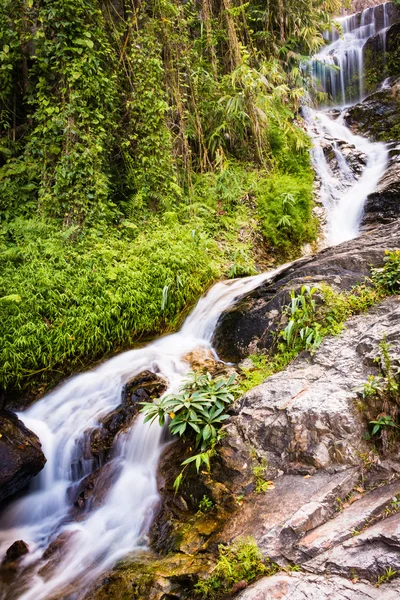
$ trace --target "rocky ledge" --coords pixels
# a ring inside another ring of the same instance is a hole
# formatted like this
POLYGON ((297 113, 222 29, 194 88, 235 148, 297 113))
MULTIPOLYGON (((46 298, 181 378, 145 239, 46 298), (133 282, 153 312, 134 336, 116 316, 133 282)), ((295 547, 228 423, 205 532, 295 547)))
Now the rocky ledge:
POLYGON ((267 282, 243 298, 234 306, 222 315, 216 329, 213 344, 221 358, 235 362, 251 354, 272 346, 276 338, 276 331, 281 328, 281 308, 288 303, 291 289, 297 290, 303 285, 309 285, 324 282, 340 290, 349 289, 369 276, 371 266, 379 266, 383 264, 384 250, 400 248, 400 221, 396 221, 367 232, 358 238, 319 252, 316 256, 297 261, 282 272, 271 281, 267 282))
POLYGON ((42 451, 39 439, 34 433, 25 427, 15 414, 9 411, 3 410, 0 413, 0 462, 1 466, 0 477, 0 502, 12 495, 27 487, 34 476, 41 471, 45 464, 46 459, 42 451))

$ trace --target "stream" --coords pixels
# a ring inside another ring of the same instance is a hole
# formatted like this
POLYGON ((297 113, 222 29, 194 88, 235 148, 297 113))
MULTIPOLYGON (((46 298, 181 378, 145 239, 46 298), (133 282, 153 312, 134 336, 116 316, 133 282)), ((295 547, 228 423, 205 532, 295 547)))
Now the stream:
MULTIPOLYGON (((68 490, 99 466, 93 459, 82 457, 82 440, 86 431, 99 425, 101 419, 119 405, 124 385, 136 375, 147 369, 168 380, 168 393, 177 391, 191 367, 182 357, 198 347, 210 348, 214 330, 221 314, 239 298, 285 269, 287 264, 275 270, 252 277, 217 283, 199 302, 179 332, 161 338, 141 348, 125 352, 105 362, 94 370, 71 378, 18 416, 27 426, 39 436, 48 462, 26 495, 9 504, 0 519, 0 561, 13 541, 23 539, 31 550, 21 561, 24 571, 16 589, 1 590, 1 600, 39 600, 59 597, 70 600, 82 598, 90 585, 100 574, 113 567, 118 560, 135 550, 146 548, 146 535, 159 500, 156 478, 158 461, 165 445, 162 429, 157 424, 143 424, 143 416, 139 416, 131 430, 119 435, 114 446, 114 459, 119 463, 120 473, 110 488, 103 506, 87 514, 85 520, 72 519, 68 490), (46 572, 47 559, 43 555, 51 542, 62 534, 69 537, 61 558, 46 572), (80 469, 73 468, 79 462, 80 469)), ((320 197, 327 215, 327 244, 333 245, 358 236, 364 201, 375 189, 387 166, 387 151, 384 144, 371 142, 352 133, 342 118, 346 107, 363 99, 364 91, 362 71, 363 61, 363 46, 368 38, 378 32, 383 36, 389 24, 386 17, 380 29, 376 21, 376 8, 364 10, 360 19, 351 16, 338 19, 344 35, 330 34, 330 42, 312 61, 313 74, 318 83, 334 99, 337 109, 304 107, 304 115, 313 143, 313 164, 321 182, 320 197), (358 178, 349 167, 343 149, 343 142, 365 155, 365 166, 358 178), (327 139, 333 147, 340 169, 333 172, 324 151, 327 139), (358 87, 347 90, 356 72, 358 87)))

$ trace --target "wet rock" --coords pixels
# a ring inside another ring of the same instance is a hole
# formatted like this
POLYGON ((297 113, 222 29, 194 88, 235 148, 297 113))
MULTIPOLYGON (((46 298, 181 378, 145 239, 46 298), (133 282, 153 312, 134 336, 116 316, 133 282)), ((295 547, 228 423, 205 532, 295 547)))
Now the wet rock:
POLYGON ((1 466, 0 475, 0 501, 27 487, 32 479, 45 465, 46 459, 42 451, 40 442, 38 438, 33 432, 26 428, 16 415, 8 411, 4 410, 0 412, 0 462, 1 466))
POLYGON ((227 434, 213 460, 210 474, 203 470, 198 474, 193 465, 185 471, 185 476, 177 494, 172 486, 181 469, 181 462, 190 455, 189 445, 179 441, 169 445, 161 458, 158 471, 158 486, 161 497, 160 510, 155 519, 150 531, 150 540, 154 549, 163 553, 175 551, 191 554, 205 548, 213 534, 220 529, 226 519, 241 508, 236 499, 255 489, 253 470, 253 462, 251 450, 244 442, 234 426, 229 425, 225 430, 227 434), (213 502, 213 508, 205 514, 199 513, 199 505, 205 495, 213 502))
POLYGON ((110 489, 119 477, 122 467, 119 461, 112 460, 96 470, 80 481, 77 486, 73 486, 67 491, 71 502, 75 508, 72 512, 74 518, 79 519, 80 514, 88 512, 100 508, 104 503, 110 489))
POLYGON ((3 562, 7 563, 16 561, 29 552, 29 548, 27 544, 22 540, 18 540, 10 546, 6 552, 6 555, 3 562))
POLYGON ((100 463, 110 459, 110 452, 115 438, 117 434, 130 428, 140 409, 140 402, 149 402, 154 399, 160 397, 167 387, 165 380, 150 371, 144 371, 135 377, 123 387, 121 398, 121 404, 113 411, 101 419, 101 427, 97 427, 88 432, 89 443, 88 444, 90 455, 98 458, 100 463))
POLYGON ((363 582, 352 582, 342 577, 335 576, 327 577, 302 573, 284 574, 280 573, 268 578, 264 578, 249 587, 243 592, 237 596, 237 600, 265 600, 269 599, 284 600, 398 600, 400 592, 400 586, 397 580, 379 588, 363 582))
POLYGON ((354 131, 370 138, 375 141, 398 141, 400 138, 400 117, 399 113, 400 99, 400 79, 394 77, 389 79, 382 85, 380 89, 369 96, 362 102, 351 107, 344 113, 344 119, 348 126, 354 131))
POLYGON ((84 600, 103 600, 128 598, 134 600, 182 600, 194 597, 188 591, 192 589, 199 576, 205 576, 211 571, 212 563, 208 557, 181 554, 169 556, 163 558, 157 557, 150 553, 141 552, 126 560, 116 568, 103 576, 101 580, 84 596, 84 600))
POLYGON ((375 369, 373 359, 378 354, 380 341, 385 334, 395 353, 399 350, 400 328, 400 298, 394 297, 384 301, 367 314, 352 318, 347 323, 347 328, 342 335, 325 339, 313 358, 299 356, 286 370, 271 376, 264 383, 245 394, 235 405, 235 415, 232 420, 245 440, 253 446, 259 454, 266 456, 269 462, 287 472, 298 468, 312 473, 314 469, 360 464, 359 454, 366 451, 363 435, 365 428, 363 417, 355 406, 355 388, 363 384, 375 369))
POLYGON ((281 309, 289 302, 291 289, 299 290, 303 284, 310 285, 324 281, 338 289, 349 289, 366 278, 370 273, 370 266, 382 266, 385 250, 400 248, 400 220, 367 232, 358 238, 324 250, 313 257, 299 260, 284 270, 272 280, 262 285, 242 299, 221 316, 214 335, 213 344, 219 356, 224 360, 238 361, 250 354, 271 348, 276 340, 276 332, 281 329, 281 309))
POLYGON ((390 145, 389 150, 389 159, 388 166, 375 191, 366 200, 362 222, 362 230, 373 229, 377 223, 390 223, 398 218, 400 206, 400 143, 395 143, 390 145))

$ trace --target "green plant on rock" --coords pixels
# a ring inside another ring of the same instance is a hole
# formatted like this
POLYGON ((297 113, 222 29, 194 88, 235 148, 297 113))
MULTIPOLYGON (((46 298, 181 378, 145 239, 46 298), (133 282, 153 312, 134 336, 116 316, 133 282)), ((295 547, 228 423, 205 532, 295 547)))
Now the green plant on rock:
POLYGON ((302 286, 300 293, 296 294, 294 290, 291 294, 291 302, 287 308, 286 313, 289 318, 289 322, 281 334, 284 341, 289 349, 294 350, 301 347, 314 353, 322 341, 321 330, 321 324, 316 321, 316 303, 314 297, 319 289, 318 287, 302 286))
POLYGON ((379 355, 374 359, 378 365, 381 373, 377 375, 370 375, 366 383, 355 390, 361 395, 366 402, 364 411, 369 421, 372 436, 376 436, 379 440, 382 446, 383 454, 388 451, 392 442, 398 437, 400 408, 400 355, 394 354, 385 338, 379 343, 379 355))
POLYGON ((374 268, 371 272, 371 279, 376 286, 381 289, 387 294, 392 294, 399 293, 400 289, 400 250, 396 250, 392 251, 385 251, 384 266, 380 268, 374 268))
POLYGON ((206 513, 213 509, 214 504, 212 500, 206 495, 205 494, 199 504, 199 511, 203 513, 206 513))
POLYGON ((397 575, 400 573, 399 571, 392 569, 392 567, 388 567, 383 574, 379 576, 377 580, 376 587, 378 587, 382 584, 386 583, 392 579, 397 575))
POLYGON ((241 581, 249 583, 261 575, 272 575, 280 569, 268 559, 264 559, 254 539, 250 537, 238 540, 230 546, 219 545, 218 549, 219 553, 218 560, 212 574, 207 578, 199 580, 194 589, 196 597, 202 600, 219 600, 229 595, 234 585, 241 581))
POLYGON ((168 426, 172 434, 187 439, 194 438, 194 446, 199 451, 182 462, 184 468, 174 482, 174 489, 178 490, 182 480, 184 469, 190 464, 194 462, 198 473, 203 464, 209 471, 210 467, 210 459, 216 452, 215 448, 223 438, 222 425, 229 417, 227 412, 235 397, 236 387, 234 383, 236 377, 235 373, 227 380, 221 377, 213 379, 210 373, 191 373, 182 386, 178 394, 169 394, 151 403, 142 403, 142 411, 145 415, 145 422, 153 422, 158 419, 160 426, 164 426, 169 417, 169 422, 168 426))

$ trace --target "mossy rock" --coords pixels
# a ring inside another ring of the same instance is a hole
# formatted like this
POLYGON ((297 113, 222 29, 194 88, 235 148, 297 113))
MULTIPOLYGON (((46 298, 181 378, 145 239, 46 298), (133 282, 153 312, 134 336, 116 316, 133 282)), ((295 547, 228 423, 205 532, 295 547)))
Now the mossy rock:
POLYGON ((194 585, 200 576, 205 576, 211 572, 214 562, 210 557, 195 555, 175 554, 160 558, 150 553, 144 552, 128 558, 103 577, 85 598, 85 600, 136 600, 159 600, 163 598, 174 599, 189 599, 194 585))

